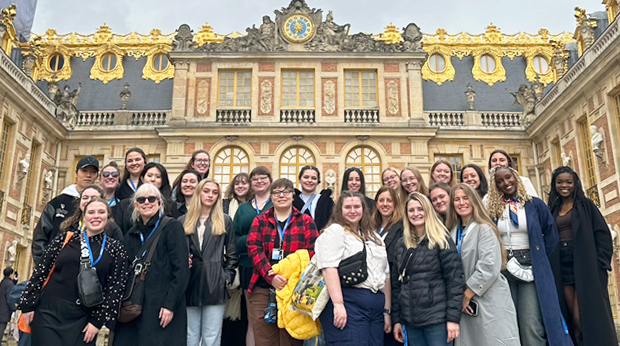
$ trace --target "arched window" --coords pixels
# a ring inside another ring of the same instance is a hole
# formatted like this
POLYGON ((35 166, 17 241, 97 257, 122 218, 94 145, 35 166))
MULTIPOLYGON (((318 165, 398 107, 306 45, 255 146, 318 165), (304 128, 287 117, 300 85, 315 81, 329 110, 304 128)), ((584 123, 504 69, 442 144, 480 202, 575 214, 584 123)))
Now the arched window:
POLYGON ((50 70, 50 71, 55 73, 61 71, 64 66, 64 56, 60 53, 56 53, 52 54, 49 60, 49 64, 48 66, 50 70))
POLYGON ((213 161, 212 174, 213 179, 220 183, 222 191, 225 191, 228 185, 232 180, 235 175, 241 172, 249 173, 249 158, 247 153, 242 148, 235 146, 222 148, 216 155, 213 161))
POLYGON ((155 71, 160 72, 164 71, 168 66, 169 65, 169 61, 166 54, 164 53, 157 53, 153 58, 152 66, 155 71))
POLYGON ((118 61, 116 54, 112 53, 113 52, 108 52, 103 55, 101 59, 101 70, 107 72, 114 70, 117 65, 117 59, 118 61))
POLYGON ((347 155, 345 163, 347 168, 353 166, 358 167, 362 170, 365 179, 366 195, 371 198, 374 198, 376 193, 382 185, 381 178, 381 161, 378 153, 373 148, 366 146, 360 146, 352 149, 347 155))
POLYGON ((532 64, 533 62, 534 71, 538 74, 546 74, 549 70, 549 64, 546 58, 540 55, 538 55, 533 58, 532 64))
POLYGON ((432 72, 437 73, 441 73, 445 70, 446 66, 446 63, 444 58, 442 54, 434 53, 436 54, 432 54, 429 58, 429 67, 432 72))
POLYGON ((290 148, 283 153, 280 159, 280 178, 286 178, 294 182, 296 187, 299 188, 298 175, 300 168, 306 165, 315 165, 315 160, 314 156, 310 150, 301 146, 296 146, 290 148))
POLYGON ((482 71, 489 74, 495 72, 496 68, 496 63, 495 59, 492 55, 488 54, 485 54, 480 57, 480 67, 482 71))

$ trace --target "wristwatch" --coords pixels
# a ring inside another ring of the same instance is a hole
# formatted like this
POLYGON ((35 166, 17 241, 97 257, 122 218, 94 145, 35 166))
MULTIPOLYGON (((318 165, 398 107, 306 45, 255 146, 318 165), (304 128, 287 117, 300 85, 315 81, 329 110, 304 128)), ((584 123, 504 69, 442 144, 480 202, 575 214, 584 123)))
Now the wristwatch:
POLYGON ((384 309, 383 312, 384 314, 391 315, 391 309, 384 309))

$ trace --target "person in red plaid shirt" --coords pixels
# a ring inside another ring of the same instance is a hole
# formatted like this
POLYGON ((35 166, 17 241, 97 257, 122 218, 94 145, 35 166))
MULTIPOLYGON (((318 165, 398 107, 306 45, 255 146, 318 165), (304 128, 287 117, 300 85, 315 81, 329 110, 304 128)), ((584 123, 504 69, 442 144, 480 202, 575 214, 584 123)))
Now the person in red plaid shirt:
POLYGON ((295 345, 303 346, 303 341, 292 338, 285 329, 278 329, 277 324, 269 323, 264 319, 265 311, 269 303, 270 289, 281 290, 287 284, 287 280, 283 277, 272 272, 272 265, 277 263, 282 259, 300 249, 307 249, 312 257, 314 253, 314 243, 318 236, 316 225, 310 216, 301 213, 292 206, 294 194, 294 185, 289 179, 277 179, 271 186, 271 196, 274 206, 264 213, 256 217, 253 221, 247 241, 249 257, 253 260, 254 272, 249 286, 250 298, 249 316, 254 327, 256 346, 269 345, 278 345, 282 346, 295 345))

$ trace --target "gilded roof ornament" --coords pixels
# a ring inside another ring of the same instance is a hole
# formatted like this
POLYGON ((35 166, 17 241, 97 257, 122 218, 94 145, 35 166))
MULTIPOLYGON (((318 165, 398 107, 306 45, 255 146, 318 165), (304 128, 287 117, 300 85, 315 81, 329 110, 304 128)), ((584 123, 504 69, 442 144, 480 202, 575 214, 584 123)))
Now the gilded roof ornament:
POLYGON ((200 46, 206 43, 211 43, 213 42, 218 43, 223 41, 225 36, 218 34, 214 33, 212 26, 207 23, 202 26, 200 30, 196 33, 194 39, 197 45, 200 46))
POLYGON ((386 43, 393 44, 400 42, 401 42, 402 38, 402 36, 398 29, 397 30, 396 26, 391 23, 385 28, 384 33, 375 35, 374 34, 373 38, 378 41, 382 41, 386 43))
POLYGON ((578 52, 580 56, 585 49, 586 49, 595 42, 595 34, 594 30, 597 26, 597 22, 596 18, 588 16, 585 9, 579 7, 575 7, 576 28, 574 35, 575 40, 577 40, 578 46, 578 52))

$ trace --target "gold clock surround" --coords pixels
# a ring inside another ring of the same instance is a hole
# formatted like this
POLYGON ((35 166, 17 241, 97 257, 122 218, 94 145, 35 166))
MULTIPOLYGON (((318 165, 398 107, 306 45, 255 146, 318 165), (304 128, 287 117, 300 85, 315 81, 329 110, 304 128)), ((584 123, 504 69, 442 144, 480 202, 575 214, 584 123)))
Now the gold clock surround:
POLYGON ((315 35, 316 31, 315 27, 312 21, 308 16, 301 14, 293 14, 285 19, 282 27, 282 31, 283 35, 289 42, 296 43, 304 43, 310 40, 315 35))

